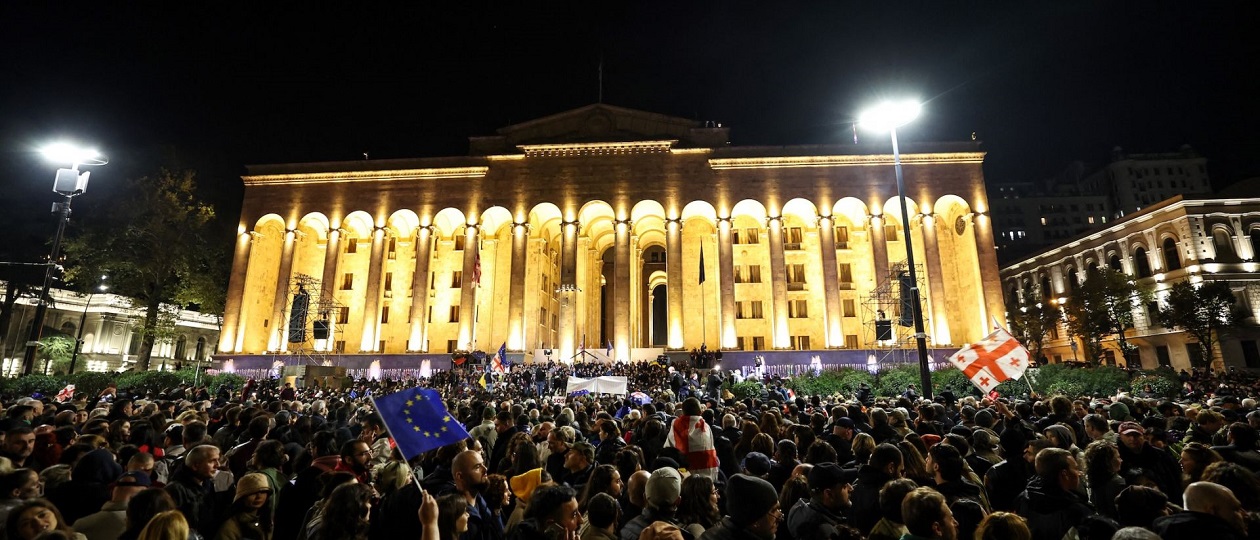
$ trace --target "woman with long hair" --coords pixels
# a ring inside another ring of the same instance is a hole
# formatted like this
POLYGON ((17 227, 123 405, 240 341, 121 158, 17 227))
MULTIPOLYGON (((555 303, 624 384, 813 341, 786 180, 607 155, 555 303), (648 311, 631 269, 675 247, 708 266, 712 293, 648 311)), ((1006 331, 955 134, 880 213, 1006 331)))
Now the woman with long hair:
POLYGON ((268 477, 260 473, 250 473, 242 477, 237 483, 235 497, 215 536, 215 540, 270 540, 273 529, 273 512, 269 501, 272 497, 273 491, 268 477))
POLYGON ((85 536, 75 532, 62 516, 56 506, 44 499, 31 499, 14 508, 10 513, 6 524, 7 540, 33 540, 46 532, 55 530, 77 540, 86 540, 85 536))
POLYGON ((324 511, 319 524, 313 524, 316 528, 311 536, 311 540, 366 540, 369 528, 368 519, 371 508, 372 491, 370 487, 356 482, 341 485, 334 489, 324 505, 324 511))
POLYGON ((511 467, 504 475, 508 477, 515 476, 536 468, 543 466, 539 454, 538 447, 533 444, 526 434, 520 434, 527 436, 518 441, 514 447, 510 446, 511 467))
POLYGON ((168 510, 155 515, 142 530, 139 535, 138 540, 185 540, 189 539, 190 527, 182 512, 175 510, 168 510))
POLYGON ((675 521, 684 529, 690 532, 695 538, 699 538, 702 533, 722 519, 719 509, 719 500, 720 494, 712 479, 706 476, 692 474, 684 479, 681 486, 681 500, 675 521))
POLYGON ((935 485, 934 476, 927 470, 926 461, 923 455, 913 443, 907 440, 903 440, 897 443, 897 445, 903 456, 904 472, 905 477, 913 480, 921 486, 930 487, 935 485))
POLYGON ((1190 442, 1183 447, 1180 457, 1180 462, 1183 473, 1182 478, 1183 488, 1201 480, 1204 470, 1211 464, 1223 461, 1221 455, 1203 443, 1195 442, 1190 442))
POLYGON ((437 497, 439 540, 458 540, 468 527, 469 514, 467 501, 462 494, 454 493, 437 497))
POLYGON ((175 502, 165 490, 160 488, 149 488, 135 494, 127 504, 125 519, 125 530, 118 538, 118 540, 137 540, 148 523, 157 515, 177 508, 175 502))
MULTIPOLYGON (((777 439, 781 435, 780 431, 781 429, 779 417, 769 410, 761 414, 759 425, 760 432, 766 434, 771 437, 777 439)), ((772 455, 772 452, 766 455, 772 455)))
POLYGON ((874 438, 870 434, 864 433, 860 433, 853 437, 851 445, 851 449, 854 456, 853 462, 846 464, 840 464, 847 468, 855 468, 859 466, 863 466, 867 464, 877 445, 874 438))
POLYGON ((623 490, 623 481, 617 467, 606 464, 596 466, 579 497, 579 512, 585 514, 590 499, 599 493, 606 493, 615 498, 620 498, 623 490))
POLYGON ((751 447, 751 452, 759 452, 767 456, 774 456, 775 454, 776 444, 771 435, 763 432, 755 436, 753 439, 751 447))
POLYGON ((742 461, 747 454, 752 451, 752 441, 757 435, 761 433, 760 428, 753 422, 745 420, 741 426, 741 433, 739 441, 735 444, 734 448, 735 460, 737 463, 742 461))
POLYGON ((120 448, 128 443, 130 436, 131 424, 129 420, 123 419, 113 421, 109 425, 107 438, 112 449, 116 451, 120 448))
POLYGON ((1121 466, 1121 458, 1116 444, 1105 440, 1098 440, 1089 444, 1084 451, 1085 471, 1085 477, 1089 500, 1101 514, 1114 519, 1116 515, 1115 499, 1126 486, 1124 479, 1118 474, 1121 466))

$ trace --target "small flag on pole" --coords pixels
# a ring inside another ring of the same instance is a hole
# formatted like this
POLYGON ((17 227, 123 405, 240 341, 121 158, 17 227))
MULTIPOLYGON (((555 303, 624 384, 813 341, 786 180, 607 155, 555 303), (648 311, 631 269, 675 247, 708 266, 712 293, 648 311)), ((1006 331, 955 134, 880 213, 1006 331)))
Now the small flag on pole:
POLYGON ((611 360, 612 358, 613 350, 613 346, 610 340, 607 341, 606 350, 606 356, 608 356, 611 360))
POLYGON ((504 373, 510 370, 511 364, 506 357, 506 343, 504 342, 492 360, 492 369, 497 372, 504 373))
POLYGON ((999 384, 1007 380, 1021 378, 1028 366, 1030 354, 1011 334, 1002 328, 998 328, 982 340, 964 347, 948 358, 953 365, 960 369, 983 394, 988 394, 999 384))
POLYGON ((703 245, 700 246, 699 267, 699 274, 698 283, 703 284, 706 279, 705 271, 704 256, 703 245))
POLYGON ((451 444, 469 438, 466 430, 449 414, 437 390, 426 388, 412 388, 379 398, 372 398, 376 409, 385 423, 391 436, 405 459, 409 460, 420 454, 432 449, 451 444))
POLYGON ((483 372, 480 378, 479 377, 478 383, 483 389, 487 389, 486 373, 483 372))

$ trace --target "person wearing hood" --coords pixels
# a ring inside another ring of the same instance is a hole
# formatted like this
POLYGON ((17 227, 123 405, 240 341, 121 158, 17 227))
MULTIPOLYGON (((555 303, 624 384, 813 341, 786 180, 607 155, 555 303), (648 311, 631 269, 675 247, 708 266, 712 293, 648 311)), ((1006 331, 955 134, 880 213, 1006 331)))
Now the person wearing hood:
POLYGON ((987 502, 987 498, 980 487, 964 479, 965 462, 959 450, 951 446, 943 444, 939 444, 930 448, 927 457, 927 467, 934 477, 935 489, 946 497, 947 504, 952 504, 961 499, 970 499, 981 503, 987 514, 990 510, 987 502))
POLYGON ((111 486, 125 471, 115 460, 114 456, 108 449, 98 449, 85 454, 73 468, 70 481, 60 486, 48 495, 48 499, 58 507, 68 524, 100 510, 111 497, 111 486))
POLYGON ((850 496, 853 490, 852 482, 856 479, 857 474, 856 470, 847 470, 834 463, 820 463, 811 468, 808 474, 808 483, 811 495, 810 499, 801 499, 788 511, 787 526, 792 538, 804 539, 811 538, 830 538, 835 535, 838 526, 846 524, 847 520, 845 513, 850 511, 851 505, 850 496))
POLYGON ((1029 481, 1027 489, 1016 498, 1016 513, 1027 520, 1034 540, 1059 540, 1087 517, 1094 513, 1092 506, 1076 493, 1081 482, 1082 473, 1071 453, 1059 448, 1047 448, 1038 453, 1035 460, 1036 475, 1029 481))
POLYGON ((904 470, 903 456, 898 448, 891 444, 885 443, 877 446, 868 463, 857 469, 857 479, 850 497, 851 505, 849 525, 858 528, 864 535, 869 533, 881 517, 880 506, 880 491, 888 482, 901 478, 904 470))

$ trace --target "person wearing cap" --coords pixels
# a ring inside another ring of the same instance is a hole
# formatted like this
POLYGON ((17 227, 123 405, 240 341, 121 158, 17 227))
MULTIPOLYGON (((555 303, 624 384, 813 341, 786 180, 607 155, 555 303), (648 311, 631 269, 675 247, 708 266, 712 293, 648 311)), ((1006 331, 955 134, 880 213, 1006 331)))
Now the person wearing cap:
POLYGON ((215 536, 215 540, 230 540, 253 539, 270 540, 273 526, 273 516, 268 502, 271 497, 272 491, 269 479, 261 473, 250 473, 240 478, 237 483, 233 501, 215 536))
POLYGON ((808 474, 808 483, 811 495, 810 499, 800 499, 789 511, 787 517, 787 525, 792 537, 801 539, 814 538, 831 538, 835 533, 838 525, 846 524, 847 520, 845 514, 851 507, 852 482, 858 477, 855 469, 844 469, 835 463, 821 463, 814 466, 808 474))
POLYGON ((1119 449, 1122 461, 1121 476, 1128 477, 1130 472, 1140 468, 1151 476, 1161 491, 1173 498, 1181 495, 1181 474, 1179 462, 1171 453, 1155 448, 1147 442, 1144 429, 1137 422, 1123 422, 1118 429, 1120 442, 1119 449))
POLYGON ((771 540, 775 538, 783 515, 778 498, 772 485, 763 479, 737 473, 728 480, 725 494, 727 515, 716 525, 707 529, 699 540, 735 540, 739 539, 760 540, 771 540))
POLYGON ((682 479, 680 473, 672 467, 661 467, 652 472, 646 483, 645 492, 645 507, 640 514, 629 521, 622 528, 619 536, 621 540, 637 540, 645 529, 654 523, 662 521, 676 525, 675 516, 678 508, 682 485, 682 479))
POLYGON ((770 458, 763 453, 759 452, 749 452, 741 462, 740 467, 743 474, 764 479, 771 469, 772 465, 770 458))
POLYGON ((82 518, 74 522, 73 527, 75 531, 84 535, 91 540, 115 540, 126 530, 126 511, 128 502, 136 494, 152 485, 149 475, 141 471, 131 471, 123 474, 113 485, 110 500, 103 505, 100 511, 82 518))
POLYGON ((857 432, 855 423, 850 417, 841 417, 835 419, 830 433, 825 439, 837 452, 836 463, 847 463, 854 460, 854 455, 852 449, 852 441, 857 432))

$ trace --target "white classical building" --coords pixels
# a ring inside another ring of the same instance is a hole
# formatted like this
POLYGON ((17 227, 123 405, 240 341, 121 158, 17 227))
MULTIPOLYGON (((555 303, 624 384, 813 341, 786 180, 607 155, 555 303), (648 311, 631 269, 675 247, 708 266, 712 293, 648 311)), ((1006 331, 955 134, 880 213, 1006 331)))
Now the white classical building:
MULTIPOLYGON (((1242 326, 1223 335, 1212 365, 1260 368, 1260 262, 1256 261, 1260 242, 1260 198, 1185 199, 1176 196, 1127 215, 1102 229, 1077 237, 1004 267, 1000 272, 1007 299, 1025 304, 1046 303, 1057 305, 1066 300, 1072 290, 1084 282, 1088 269, 1102 265, 1125 272, 1140 286, 1153 291, 1155 300, 1148 306, 1134 305, 1134 327, 1125 334, 1129 342, 1137 346, 1144 369, 1162 365, 1182 369, 1199 361, 1198 346, 1183 332, 1158 326, 1152 315, 1172 284, 1179 282, 1227 281, 1249 316, 1242 326)), ((1067 330, 1062 324, 1050 337, 1043 353, 1050 362, 1069 361, 1084 350, 1073 348, 1067 330)), ((1114 337, 1104 342, 1104 362, 1120 364, 1124 361, 1114 337)))
MULTIPOLYGON (((129 297, 110 294, 83 294, 53 288, 50 292, 55 304, 47 310, 44 325, 46 334, 54 333, 82 341, 75 371, 116 371, 132 367, 140 349, 141 334, 134 330, 145 314, 131 306, 129 297)), ((175 339, 155 343, 150 365, 152 369, 169 369, 209 360, 218 339, 220 316, 181 309, 178 314, 175 339)), ((1 376, 14 376, 21 372, 23 354, 33 320, 36 304, 33 298, 25 297, 18 300, 13 309, 13 314, 7 327, 0 329, 1 376)), ((36 362, 36 371, 44 371, 43 362, 36 362)), ((4 290, 8 284, 0 280, 0 290, 4 290)))

